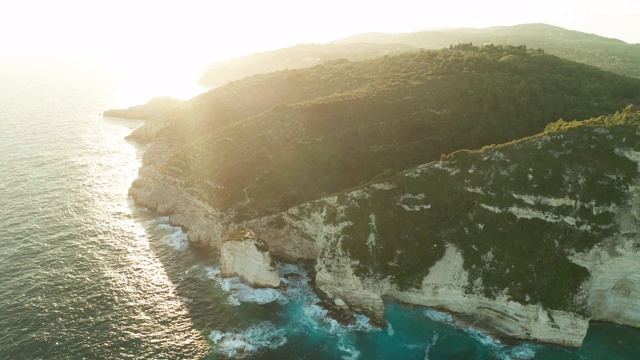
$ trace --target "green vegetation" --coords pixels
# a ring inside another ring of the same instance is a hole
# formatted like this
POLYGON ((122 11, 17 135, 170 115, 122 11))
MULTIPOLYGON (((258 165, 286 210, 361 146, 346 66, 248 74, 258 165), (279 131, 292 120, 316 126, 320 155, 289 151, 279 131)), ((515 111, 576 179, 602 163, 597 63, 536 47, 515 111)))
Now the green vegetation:
POLYGON ((252 75, 288 69, 295 69, 311 67, 330 60, 345 59, 356 61, 374 58, 379 56, 396 54, 416 49, 412 46, 399 44, 375 44, 355 43, 353 44, 302 44, 287 48, 266 52, 209 64, 198 81, 202 86, 221 86, 231 81, 235 81, 252 75))
MULTIPOLYGON (((446 244, 454 244, 464 257, 464 268, 469 274, 468 292, 478 292, 491 298, 502 295, 524 304, 542 304, 545 308, 574 311, 587 314, 585 303, 575 303, 574 297, 582 283, 589 275, 587 270, 569 261, 567 256, 575 252, 584 252, 617 232, 616 212, 624 208, 628 186, 638 179, 638 164, 624 156, 625 151, 640 152, 640 113, 628 108, 611 116, 571 122, 559 121, 551 124, 540 134, 505 144, 489 146, 477 151, 458 151, 444 157, 442 161, 407 171, 378 183, 340 194, 337 206, 343 215, 328 223, 350 222, 337 241, 356 264, 357 275, 382 279, 389 278, 402 289, 420 286, 430 267, 444 255, 446 244)), ((329 244, 325 248, 331 248, 339 244, 329 244)))
MULTIPOLYGON (((349 256, 358 276, 390 280, 401 289, 416 288, 451 244, 461 253, 469 276, 466 291, 493 298, 505 296, 519 302, 587 314, 586 303, 575 299, 589 271, 569 260, 570 254, 587 251, 619 232, 616 218, 627 200, 629 185, 638 179, 637 155, 640 150, 640 114, 627 104, 640 103, 640 80, 603 71, 599 68, 558 58, 566 40, 576 41, 575 59, 635 76, 636 57, 628 44, 542 25, 488 29, 481 34, 524 46, 465 44, 474 31, 457 30, 458 44, 439 50, 422 50, 358 61, 334 60, 312 67, 251 76, 213 90, 170 109, 148 121, 145 126, 163 127, 151 140, 171 145, 170 152, 149 160, 146 166, 156 166, 166 177, 223 214, 221 221, 235 224, 269 215, 274 227, 282 229, 312 214, 322 213, 325 225, 341 230, 339 236, 326 240, 321 257, 339 256, 341 249, 349 256), (619 61, 600 63, 601 46, 620 45, 609 50, 619 61), (535 42, 550 37, 563 44, 535 42), (616 55, 625 48, 629 57, 616 55), (296 211, 281 213, 297 205, 296 211)), ((256 238, 250 230, 238 230, 223 241, 256 238)), ((419 39, 423 34, 406 34, 406 38, 419 39)), ((266 243, 258 240, 257 249, 266 249, 266 243)))
POLYGON ((290 70, 247 78, 200 96, 168 112, 176 121, 158 134, 158 138, 178 145, 162 170, 180 179, 189 192, 228 214, 234 214, 233 221, 237 222, 276 213, 305 202, 368 182, 374 178, 382 179, 402 170, 438 159, 441 154, 464 148, 478 148, 488 144, 504 142, 542 131, 548 123, 560 118, 571 119, 607 114, 623 107, 640 94, 640 81, 604 72, 599 69, 519 47, 487 45, 478 47, 468 44, 437 51, 422 51, 358 62, 339 60, 306 69, 290 70))
POLYGON ((640 44, 628 44, 622 41, 565 29, 559 27, 543 24, 522 24, 524 25, 494 27, 481 29, 471 29, 467 28, 437 31, 427 31, 399 34, 370 33, 351 36, 336 42, 344 44, 349 43, 392 43, 403 44, 428 49, 439 49, 447 47, 451 44, 464 43, 514 45, 526 44, 528 49, 532 50, 543 49, 546 53, 556 55, 563 58, 595 66, 608 71, 631 77, 640 77, 640 44))

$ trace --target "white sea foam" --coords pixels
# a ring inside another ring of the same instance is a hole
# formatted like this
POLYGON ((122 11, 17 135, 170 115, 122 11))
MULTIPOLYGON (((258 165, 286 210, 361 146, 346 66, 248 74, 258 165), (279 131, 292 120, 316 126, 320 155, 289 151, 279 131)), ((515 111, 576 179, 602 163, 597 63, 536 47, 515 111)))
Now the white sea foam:
POLYGON ((495 356, 504 360, 527 359, 531 359, 535 357, 535 345, 525 343, 515 346, 510 346, 502 344, 500 341, 492 337, 482 330, 471 328, 464 328, 463 330, 476 340, 481 343, 483 347, 494 350, 495 356))
POLYGON ((236 333, 230 332, 225 333, 215 330, 210 333, 209 338, 214 345, 214 351, 225 356, 235 358, 240 358, 251 355, 254 355, 266 349, 276 349, 287 343, 286 333, 284 329, 280 329, 270 322, 266 321, 252 326, 241 332, 236 333))
POLYGON ((535 345, 525 344, 514 347, 510 348, 506 351, 506 356, 503 356, 505 360, 517 359, 519 360, 523 359, 524 360, 533 359, 536 353, 534 347, 535 345))
MULTIPOLYGON (((172 226, 170 225, 169 224, 169 220, 170 220, 168 216, 155 216, 145 221, 145 223, 150 225, 154 225, 158 228, 159 225, 163 225, 172 226)), ((145 208, 139 208, 144 211, 149 212, 149 210, 145 208)))
POLYGON ((353 344, 348 343, 345 337, 341 337, 338 343, 338 348, 342 354, 342 359, 347 360, 355 360, 360 358, 360 353, 353 344))
MULTIPOLYGON (((229 298, 233 297, 237 298, 239 302, 246 302, 250 303, 263 304, 270 303, 274 301, 278 301, 281 297, 281 294, 277 291, 273 289, 265 288, 267 289, 255 289, 248 286, 247 288, 236 290, 236 292, 229 296, 229 298)), ((283 300, 278 302, 282 302, 286 303, 286 298, 283 297, 283 300)))
POLYGON ((235 277, 223 278, 219 267, 207 267, 206 269, 207 277, 217 282, 223 291, 230 293, 227 299, 228 303, 234 306, 238 306, 242 303, 249 303, 264 304, 277 301, 281 304, 285 304, 289 301, 281 292, 275 289, 267 288, 254 288, 242 281, 241 277, 235 277))
POLYGON ((453 321, 452 316, 446 313, 432 309, 428 308, 423 311, 425 316, 432 320, 437 322, 448 323, 452 323, 453 321))
POLYGON ((188 249, 189 245, 189 241, 187 235, 179 229, 168 235, 164 236, 161 240, 161 242, 171 247, 176 250, 180 251, 184 251, 188 249))
POLYGON ((177 297, 184 303, 192 303, 193 301, 193 299, 185 297, 179 296, 177 297))
POLYGON ((438 333, 436 331, 433 336, 430 343, 427 346, 424 351, 425 356, 424 359, 425 360, 429 360, 429 354, 431 349, 436 343, 439 337, 438 333))
POLYGON ((201 265, 194 265, 192 266, 183 273, 188 274, 192 271, 201 267, 201 265))
POLYGON ((180 227, 176 227, 167 223, 164 222, 157 225, 156 228, 160 230, 169 230, 173 231, 180 230, 180 227))
POLYGON ((232 305, 233 306, 240 306, 241 304, 241 303, 240 299, 236 296, 232 294, 233 295, 228 296, 227 299, 228 304, 232 305))
MULTIPOLYGON (((334 319, 328 316, 328 311, 318 304, 320 300, 313 291, 310 285, 308 272, 302 266, 276 263, 284 286, 278 289, 264 288, 254 288, 245 283, 238 277, 222 278, 220 267, 205 267, 206 276, 216 282, 222 290, 228 293, 227 302, 234 307, 248 302, 260 304, 264 304, 275 301, 281 304, 293 303, 292 308, 295 312, 289 315, 292 321, 280 329, 288 336, 297 336, 313 334, 335 337, 337 341, 336 348, 332 351, 338 351, 343 359, 359 359, 361 355, 351 336, 354 332, 363 332, 368 333, 382 330, 371 325, 368 317, 354 313, 355 320, 353 324, 343 325, 334 319)), ((258 338, 264 337, 265 331, 257 331, 265 327, 264 323, 260 329, 252 329, 236 334, 224 334, 216 331, 212 332, 210 337, 220 353, 232 357, 240 356, 243 352, 252 354, 256 352, 256 340, 247 340, 247 333, 256 334, 258 338)))
POLYGON ((410 350, 421 349, 423 345, 422 344, 410 343, 405 343, 403 342, 402 344, 405 348, 410 350))
POLYGON ((280 274, 282 275, 282 280, 286 283, 291 282, 283 276, 285 275, 290 274, 296 274, 301 278, 308 279, 308 273, 304 269, 297 265, 293 264, 281 263, 277 262, 276 265, 280 274))
POLYGON ((473 328, 465 328, 464 331, 477 341, 481 343, 484 346, 492 348, 499 348, 505 346, 501 342, 487 334, 485 331, 473 328))
MULTIPOLYGON (((518 359, 532 359, 535 355, 534 345, 528 344, 522 344, 514 347, 505 345, 485 332, 485 331, 454 322, 452 316, 446 313, 431 309, 425 309, 423 313, 427 317, 435 321, 450 324, 457 328, 462 330, 482 345, 483 347, 491 349, 497 357, 505 360, 518 359)), ((425 359, 428 359, 429 351, 438 339, 437 333, 432 340, 431 344, 425 349, 425 359)))

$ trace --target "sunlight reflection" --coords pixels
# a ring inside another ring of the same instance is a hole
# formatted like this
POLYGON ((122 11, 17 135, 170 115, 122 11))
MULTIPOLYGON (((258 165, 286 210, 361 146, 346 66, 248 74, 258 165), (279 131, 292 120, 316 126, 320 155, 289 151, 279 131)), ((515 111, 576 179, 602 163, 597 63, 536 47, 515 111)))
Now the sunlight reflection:
POLYGON ((141 150, 123 140, 124 136, 141 123, 122 120, 103 121, 101 129, 92 140, 100 142, 105 153, 110 155, 97 162, 86 162, 93 175, 88 177, 92 183, 87 186, 93 200, 92 211, 93 227, 98 229, 98 246, 93 248, 93 256, 100 260, 99 264, 101 271, 109 280, 112 296, 118 299, 115 304, 114 314, 125 314, 136 321, 126 322, 118 322, 113 331, 118 334, 126 334, 130 337, 145 339, 145 344, 161 343, 161 347, 178 350, 187 347, 195 356, 205 354, 209 351, 208 342, 195 329, 187 307, 177 294, 175 285, 172 281, 164 265, 150 246, 148 226, 153 226, 154 217, 150 213, 147 218, 136 209, 127 195, 128 187, 136 175, 140 162, 141 150))

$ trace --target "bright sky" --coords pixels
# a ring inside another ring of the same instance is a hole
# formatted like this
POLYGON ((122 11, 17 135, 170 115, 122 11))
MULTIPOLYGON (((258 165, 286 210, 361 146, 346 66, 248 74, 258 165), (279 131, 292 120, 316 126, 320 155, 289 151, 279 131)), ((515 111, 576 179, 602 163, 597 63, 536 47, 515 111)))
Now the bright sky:
POLYGON ((159 92, 166 84, 193 83, 208 62, 304 43, 326 42, 356 33, 375 31, 386 32, 406 32, 437 27, 482 27, 539 22, 620 39, 632 43, 640 43, 640 0, 603 0, 471 1, 444 0, 440 2, 424 0, 324 0, 315 2, 296 0, 176 0, 169 1, 131 0, 17 0, 0 2, 0 56, 62 56, 103 62, 116 67, 120 73, 131 82, 145 82, 159 92), (163 84, 157 83, 164 76, 163 84))

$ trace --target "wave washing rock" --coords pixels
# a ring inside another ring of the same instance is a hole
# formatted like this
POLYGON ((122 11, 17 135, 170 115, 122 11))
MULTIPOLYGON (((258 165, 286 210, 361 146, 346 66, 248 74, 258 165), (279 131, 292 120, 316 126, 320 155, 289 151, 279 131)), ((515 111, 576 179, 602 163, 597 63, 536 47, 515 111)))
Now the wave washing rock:
MULTIPOLYGON (((283 207, 258 201, 279 177, 248 177, 241 170, 252 170, 251 174, 282 173, 271 162, 262 142, 240 141, 243 146, 231 145, 238 138, 222 137, 201 140, 220 151, 189 152, 173 143, 171 163, 157 140, 146 153, 140 174, 129 192, 138 204, 171 216, 171 223, 186 228, 190 240, 218 247, 226 245, 221 235, 235 228, 251 227, 272 248, 292 257, 316 258, 316 286, 335 303, 337 299, 378 321, 385 319, 382 296, 391 296, 408 303, 438 307, 465 316, 469 316, 496 333, 515 338, 573 346, 581 345, 590 319, 640 325, 636 309, 640 308, 637 272, 639 244, 634 227, 624 234, 625 224, 638 201, 640 145, 640 113, 628 113, 576 123, 557 122, 541 135, 477 151, 460 151, 442 158, 441 162, 423 165, 348 191, 326 191, 315 197, 336 194, 282 211, 283 207), (211 182, 209 172, 222 167, 233 174, 223 182, 211 182), (240 153, 256 143, 262 156, 245 163, 240 153), (213 154, 224 154, 225 162, 219 164, 195 161, 211 158, 213 154), (234 206, 213 206, 211 200, 226 201, 234 206), (195 172, 201 172, 201 178, 194 181, 195 172), (238 178, 248 182, 238 186, 238 178)), ((315 185, 320 177, 307 175, 304 180, 315 185)), ((287 107, 271 113, 276 121, 287 107)), ((287 154, 301 154, 294 147, 282 151, 287 154)), ((277 186, 274 197, 286 200, 277 186)), ((272 137, 273 131, 250 131, 272 137)), ((290 178, 302 178, 288 167, 290 178)), ((274 123, 266 121, 265 130, 273 129, 274 123)), ((242 248, 233 253, 240 254, 250 251, 242 248)))
POLYGON ((279 287, 281 282, 279 272, 269 252, 269 246, 263 241, 259 239, 253 231, 249 230, 235 230, 224 239, 221 249, 221 272, 224 277, 239 276, 253 286, 260 287, 279 287))
POLYGON ((269 244, 270 253, 280 258, 295 260, 315 260, 320 252, 320 246, 332 229, 324 226, 322 217, 309 218, 298 223, 281 221, 282 215, 265 217, 241 223, 234 223, 231 219, 233 214, 223 212, 213 207, 187 191, 183 182, 160 171, 165 165, 163 154, 171 150, 167 147, 156 144, 147 150, 144 156, 145 166, 141 167, 138 176, 129 189, 129 194, 137 204, 164 215, 170 215, 170 223, 183 229, 188 234, 189 242, 220 249, 223 243, 222 239, 236 228, 250 228, 260 235, 260 238, 269 244), (314 238, 308 237, 309 232, 319 234, 314 238), (284 228, 278 225, 285 224, 284 228))

